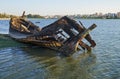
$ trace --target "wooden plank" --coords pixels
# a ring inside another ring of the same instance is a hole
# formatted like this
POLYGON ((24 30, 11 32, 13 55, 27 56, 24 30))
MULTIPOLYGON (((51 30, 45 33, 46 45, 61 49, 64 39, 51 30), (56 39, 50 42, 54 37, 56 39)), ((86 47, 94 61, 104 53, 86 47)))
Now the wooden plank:
MULTIPOLYGON (((95 41, 91 39, 93 38, 89 35, 91 34, 87 34, 85 38, 91 45, 91 47, 95 47, 96 45, 95 41)), ((86 29, 80 20, 79 22, 80 24, 85 31, 86 29)))
MULTIPOLYGON (((60 51, 66 55, 68 55, 74 52, 75 52, 76 46, 77 44, 78 46, 77 42, 80 41, 85 37, 86 37, 87 34, 95 28, 96 28, 96 25, 94 24, 91 26, 82 33, 80 35, 79 33, 77 37, 76 35, 76 37, 71 39, 71 42, 68 43, 68 42, 64 44, 63 45, 60 49, 59 47, 59 51, 60 51)), ((87 48, 89 49, 88 46, 87 48)), ((84 44, 84 46, 85 46, 85 45, 84 44)))

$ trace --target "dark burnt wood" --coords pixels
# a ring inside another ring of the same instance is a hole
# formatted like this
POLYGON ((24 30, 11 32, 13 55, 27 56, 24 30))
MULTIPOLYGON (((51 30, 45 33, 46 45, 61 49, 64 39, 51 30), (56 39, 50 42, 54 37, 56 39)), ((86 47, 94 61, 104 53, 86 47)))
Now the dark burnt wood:
POLYGON ((89 32, 93 30, 96 26, 95 24, 94 24, 88 28, 88 29, 84 27, 82 23, 78 24, 76 21, 65 16, 61 18, 55 22, 49 25, 42 28, 40 28, 31 22, 27 20, 24 17, 23 19, 24 14, 24 12, 22 17, 15 17, 11 18, 10 23, 9 33, 11 37, 21 42, 22 42, 38 45, 44 47, 50 48, 61 52, 66 55, 69 55, 76 51, 78 48, 78 46, 80 46, 84 49, 91 50, 91 47, 93 47, 97 44, 95 42, 90 35, 89 32), (90 46, 86 44, 81 40, 85 38, 91 45, 90 46))

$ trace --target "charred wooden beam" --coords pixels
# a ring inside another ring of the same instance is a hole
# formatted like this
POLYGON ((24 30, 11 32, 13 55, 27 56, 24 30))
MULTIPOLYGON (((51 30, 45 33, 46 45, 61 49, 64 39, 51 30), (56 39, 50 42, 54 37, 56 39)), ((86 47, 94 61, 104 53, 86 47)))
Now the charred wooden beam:
POLYGON ((23 11, 23 13, 21 17, 24 18, 25 16, 25 11, 23 11))
MULTIPOLYGON (((78 34, 78 36, 74 38, 71 39, 71 42, 66 42, 68 43, 63 44, 63 46, 59 48, 59 51, 62 51, 63 54, 68 55, 73 53, 73 51, 74 53, 77 46, 75 46, 79 44, 77 43, 82 40, 82 39, 86 37, 87 34, 89 34, 89 32, 93 30, 96 26, 94 23, 92 26, 91 26, 82 33, 78 34)), ((82 46, 83 47, 88 49, 89 50, 90 50, 89 46, 83 43, 80 43, 82 46)))
MULTIPOLYGON (((95 47, 96 45, 95 41, 91 39, 93 38, 89 35, 91 34, 87 34, 85 38, 91 45, 91 47, 95 47)), ((80 20, 79 22, 80 24, 85 31, 86 29, 80 20)))
POLYGON ((88 49, 86 50, 91 51, 91 47, 86 44, 82 41, 79 41, 79 45, 84 49, 82 50, 88 49))
POLYGON ((84 36, 85 38, 88 33, 89 35, 89 32, 93 30, 93 29, 97 27, 96 24, 94 24, 92 25, 82 33, 80 35, 79 33, 80 40, 84 38, 84 36))

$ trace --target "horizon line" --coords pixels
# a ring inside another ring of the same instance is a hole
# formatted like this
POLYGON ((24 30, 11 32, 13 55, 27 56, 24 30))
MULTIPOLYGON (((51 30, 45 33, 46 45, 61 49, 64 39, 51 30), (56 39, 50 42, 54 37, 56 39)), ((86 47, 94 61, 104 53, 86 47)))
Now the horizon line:
MULTIPOLYGON (((51 14, 43 15, 39 13, 31 13, 33 12, 27 13, 29 12, 25 11, 25 15, 26 15, 30 14, 35 15, 48 16, 53 16, 57 15, 61 16, 72 15, 89 15, 96 14, 96 13, 100 14, 100 13, 104 15, 104 14, 113 13, 114 14, 115 13, 116 14, 120 12, 120 11, 114 12, 100 12, 88 13, 81 13, 77 12, 79 13, 69 14, 51 14)), ((4 14, 4 13, 8 15, 14 15, 21 16, 18 14, 5 12, 0 12, 0 14, 4 14)), ((22 14, 24 11, 20 14, 22 15, 22 14)))

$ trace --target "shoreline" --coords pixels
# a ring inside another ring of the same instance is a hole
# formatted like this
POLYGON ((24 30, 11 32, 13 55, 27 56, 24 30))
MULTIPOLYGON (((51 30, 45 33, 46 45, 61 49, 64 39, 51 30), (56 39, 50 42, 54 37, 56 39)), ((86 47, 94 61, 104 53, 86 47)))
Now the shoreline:
POLYGON ((10 18, 0 18, 0 20, 10 20, 10 18))
MULTIPOLYGON (((99 19, 103 19, 106 20, 104 19, 108 20, 105 18, 73 18, 76 19, 97 19, 95 20, 99 19)), ((60 19, 58 18, 27 18, 30 19, 60 19)), ((10 18, 0 18, 0 20, 10 20, 10 18)), ((108 18, 111 19, 120 19, 120 18, 108 18)))

